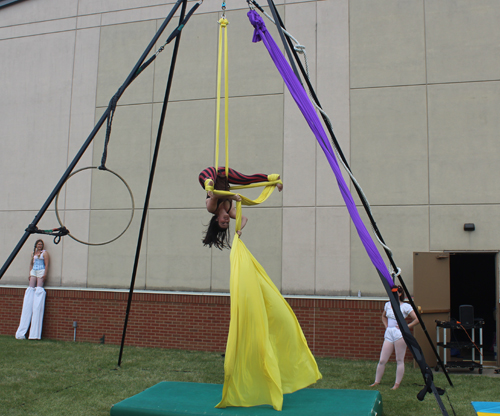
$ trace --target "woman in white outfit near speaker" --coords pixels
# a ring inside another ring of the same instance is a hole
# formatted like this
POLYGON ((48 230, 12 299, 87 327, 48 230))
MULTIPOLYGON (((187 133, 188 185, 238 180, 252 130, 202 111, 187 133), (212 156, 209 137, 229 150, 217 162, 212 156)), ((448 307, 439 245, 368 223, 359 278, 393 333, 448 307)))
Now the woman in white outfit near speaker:
MULTIPOLYGON (((393 352, 395 350, 397 366, 395 383, 391 390, 398 389, 403 378, 405 368, 404 361, 406 350, 406 344, 397 322, 390 302, 387 302, 384 307, 384 311, 382 315, 382 321, 385 327, 384 341, 381 352, 379 362, 377 366, 375 381, 370 387, 378 385, 380 383, 385 370, 385 366, 393 352)), ((411 305, 404 302, 405 296, 402 286, 395 286, 391 289, 393 294, 399 300, 400 310, 405 319, 409 316, 412 320, 408 325, 409 329, 420 323, 411 305)))
POLYGON ((43 287, 46 280, 50 257, 46 250, 44 250, 44 241, 40 239, 35 242, 34 250, 31 256, 29 279, 29 286, 25 293, 20 324, 16 333, 16 339, 24 339, 30 326, 29 339, 40 339, 41 337, 46 293, 43 287))

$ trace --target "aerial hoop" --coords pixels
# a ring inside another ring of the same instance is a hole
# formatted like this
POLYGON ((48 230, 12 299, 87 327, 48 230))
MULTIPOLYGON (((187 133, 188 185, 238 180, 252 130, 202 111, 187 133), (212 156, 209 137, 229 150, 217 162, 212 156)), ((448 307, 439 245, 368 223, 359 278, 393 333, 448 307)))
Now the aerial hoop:
MULTIPOLYGON (((122 236, 126 232, 130 226, 133 218, 135 209, 135 205, 133 195, 131 190, 129 186, 125 180, 121 176, 115 172, 107 168, 103 169, 99 169, 99 167, 95 166, 88 166, 75 171, 67 178, 66 182, 73 176, 78 173, 85 170, 92 169, 97 169, 101 170, 106 171, 116 176, 126 187, 130 197, 131 203, 131 215, 128 223, 124 230, 118 235, 112 239, 102 242, 97 243, 87 242, 79 239, 74 236, 70 233, 68 233, 69 237, 78 242, 86 245, 93 246, 105 245, 110 243, 116 240, 122 236)), ((62 228, 64 226, 59 215, 58 205, 58 201, 59 193, 55 197, 55 212, 57 219, 62 228)))

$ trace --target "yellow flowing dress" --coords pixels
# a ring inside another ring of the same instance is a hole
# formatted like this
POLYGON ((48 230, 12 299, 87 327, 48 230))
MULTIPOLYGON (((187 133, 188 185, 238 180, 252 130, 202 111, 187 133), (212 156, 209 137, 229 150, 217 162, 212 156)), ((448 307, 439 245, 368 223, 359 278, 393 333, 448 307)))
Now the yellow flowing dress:
MULTIPOLYGON (((216 407, 238 406, 245 407, 267 404, 272 405, 275 410, 282 410, 283 394, 291 393, 314 383, 322 377, 295 315, 293 311, 262 267, 246 247, 237 234, 235 234, 230 255, 231 271, 230 283, 231 315, 224 365, 225 374, 222 399, 216 407)), ((241 217, 241 208, 238 202, 239 215, 241 217)))

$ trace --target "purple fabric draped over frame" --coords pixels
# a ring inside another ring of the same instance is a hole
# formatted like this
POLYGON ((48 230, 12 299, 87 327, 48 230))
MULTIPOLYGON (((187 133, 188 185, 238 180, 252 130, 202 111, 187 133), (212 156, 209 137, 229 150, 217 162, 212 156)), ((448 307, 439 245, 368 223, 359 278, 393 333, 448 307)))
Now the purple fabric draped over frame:
POLYGON ((322 149, 334 173, 341 193, 353 222, 370 259, 381 275, 386 279, 391 287, 394 283, 389 272, 369 233, 362 221, 348 187, 345 182, 339 167, 333 150, 323 127, 314 107, 309 98, 308 95, 267 29, 263 20, 256 11, 250 10, 247 14, 251 23, 255 29, 252 41, 255 42, 263 41, 270 55, 295 101, 310 127, 322 149))

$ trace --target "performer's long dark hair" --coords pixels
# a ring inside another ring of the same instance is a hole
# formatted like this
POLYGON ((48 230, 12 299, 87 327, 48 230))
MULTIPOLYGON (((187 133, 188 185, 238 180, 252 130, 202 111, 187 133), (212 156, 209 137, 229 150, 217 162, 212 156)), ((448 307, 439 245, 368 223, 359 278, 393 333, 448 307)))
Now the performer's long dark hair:
POLYGON ((229 228, 224 229, 220 227, 217 221, 217 217, 215 214, 211 219, 204 236, 202 240, 203 244, 210 247, 214 246, 221 250, 225 248, 231 248, 229 240, 230 236, 229 228))

